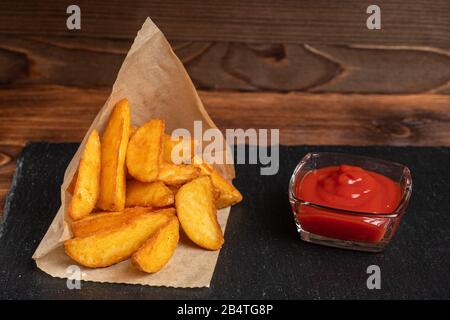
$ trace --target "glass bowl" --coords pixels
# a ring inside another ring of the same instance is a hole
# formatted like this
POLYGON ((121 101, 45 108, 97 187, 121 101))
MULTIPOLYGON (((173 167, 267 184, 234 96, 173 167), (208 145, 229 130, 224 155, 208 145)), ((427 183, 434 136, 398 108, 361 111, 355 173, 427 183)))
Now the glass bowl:
POLYGON ((338 153, 317 152, 319 153, 308 153, 297 165, 291 177, 289 187, 289 199, 297 228, 302 240, 313 243, 340 248, 372 252, 378 252, 383 251, 392 238, 408 205, 412 190, 412 180, 410 171, 406 166, 396 163, 369 157, 338 153), (305 201, 297 196, 296 190, 305 175, 312 170, 333 166, 339 166, 343 164, 359 167, 382 175, 389 178, 399 185, 401 194, 398 206, 391 213, 380 213, 353 211, 326 206, 316 203, 305 201))

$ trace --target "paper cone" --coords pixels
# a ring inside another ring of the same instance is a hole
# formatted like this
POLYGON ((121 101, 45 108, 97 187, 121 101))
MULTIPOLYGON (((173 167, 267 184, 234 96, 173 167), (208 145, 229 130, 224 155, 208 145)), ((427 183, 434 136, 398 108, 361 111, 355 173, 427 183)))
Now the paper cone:
MULTIPOLYGON (((77 264, 64 253, 63 242, 72 236, 68 225, 67 206, 70 200, 70 194, 66 191, 77 169, 85 142, 91 131, 95 128, 102 134, 115 103, 125 97, 129 100, 131 109, 131 124, 139 125, 154 117, 165 119, 166 131, 170 132, 177 128, 186 128, 192 132, 194 120, 202 120, 203 130, 216 127, 206 112, 192 83, 181 61, 177 58, 163 34, 148 17, 138 34, 121 67, 110 96, 96 117, 66 170, 61 190, 61 206, 48 230, 33 256, 39 268, 54 277, 66 278, 72 275, 67 267, 77 264)), ((82 274, 82 280, 101 282, 122 283, 177 287, 208 287, 214 271, 219 251, 208 251, 198 248, 182 237, 178 247, 170 262, 159 273, 147 274, 134 269, 128 260, 107 268, 95 269, 80 267, 82 274)), ((229 207, 218 212, 218 220, 224 232, 230 209, 229 207)), ((218 169, 229 179, 234 178, 234 165, 219 165, 218 169)))

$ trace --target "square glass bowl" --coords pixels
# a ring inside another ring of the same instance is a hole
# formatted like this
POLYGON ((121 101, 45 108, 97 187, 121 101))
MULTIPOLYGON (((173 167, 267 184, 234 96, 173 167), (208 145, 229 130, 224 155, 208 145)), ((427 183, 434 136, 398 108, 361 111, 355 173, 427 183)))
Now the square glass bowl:
POLYGON ((410 171, 406 166, 396 163, 368 157, 347 154, 319 152, 320 153, 308 153, 300 162, 295 169, 291 177, 289 187, 289 199, 297 228, 302 240, 313 243, 347 249, 372 252, 382 252, 391 239, 408 205, 412 190, 412 180, 410 171), (344 209, 329 207, 305 201, 296 196, 296 189, 306 174, 313 170, 331 166, 339 166, 344 164, 358 167, 378 173, 391 179, 400 186, 400 200, 398 206, 390 213, 376 213, 344 210, 344 209))

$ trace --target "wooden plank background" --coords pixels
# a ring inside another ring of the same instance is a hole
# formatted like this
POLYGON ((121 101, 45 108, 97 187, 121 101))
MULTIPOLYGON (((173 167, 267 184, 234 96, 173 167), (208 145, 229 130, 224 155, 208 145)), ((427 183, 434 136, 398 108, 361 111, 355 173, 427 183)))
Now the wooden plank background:
MULTIPOLYGON (((184 63, 197 88, 206 90, 269 91, 287 92, 298 91, 318 93, 450 93, 450 54, 448 50, 416 47, 410 48, 396 46, 388 47, 358 45, 263 44, 208 42, 182 42, 173 40, 172 44, 176 53, 184 63)), ((131 43, 126 40, 94 39, 85 39, 80 37, 32 36, 16 37, 0 35, 0 84, 6 85, 17 84, 54 84, 80 87, 111 86, 131 43)))
MULTIPOLYGON (((364 44, 403 45, 416 45, 449 48, 448 37, 450 26, 450 3, 446 0, 381 0, 375 2, 382 8, 382 31, 378 32, 371 31, 366 28, 366 9, 372 2, 357 0, 332 1, 324 0, 305 1, 291 0, 280 1, 256 0, 239 1, 165 0, 154 1, 138 0, 125 1, 111 0, 80 0, 75 3, 80 6, 83 18, 81 35, 84 37, 132 39, 147 16, 152 17, 170 39, 192 41, 245 42, 260 43, 319 43, 342 44, 355 43, 364 44)), ((13 34, 67 35, 65 10, 75 2, 66 0, 49 0, 31 1, 3 0, 0 4, 0 29, 2 33, 13 34)))
POLYGON ((81 9, 81 30, 70 31, 65 27, 66 9, 71 2, 50 0, 36 1, 3 0, 0 4, 0 71, 0 84, 56 84, 87 87, 98 86, 110 86, 136 33, 147 16, 151 16, 171 42, 198 88, 207 90, 336 92, 343 93, 413 93, 427 92, 450 93, 450 40, 450 1, 406 0, 377 1, 381 8, 382 30, 368 30, 365 25, 367 3, 359 0, 335 1, 153 1, 77 1, 81 9))
POLYGON ((80 141, 93 118, 106 99, 112 84, 134 37, 147 16, 151 17, 165 34, 193 80, 210 115, 220 128, 281 128, 281 144, 317 144, 450 146, 450 0, 404 0, 376 1, 381 8, 382 30, 366 29, 366 7, 372 3, 358 0, 336 1, 180 1, 130 1, 104 0, 75 2, 81 7, 81 30, 69 31, 66 27, 66 8, 73 2, 52 0, 32 1, 2 0, 0 4, 0 209, 3 204, 15 166, 15 159, 28 141, 80 141))

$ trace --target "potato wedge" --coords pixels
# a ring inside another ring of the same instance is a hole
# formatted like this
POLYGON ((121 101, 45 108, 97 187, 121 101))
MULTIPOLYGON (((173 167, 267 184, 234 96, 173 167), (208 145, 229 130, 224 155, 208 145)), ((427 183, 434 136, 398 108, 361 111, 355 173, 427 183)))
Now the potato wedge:
POLYGON ((201 175, 206 175, 210 176, 215 189, 218 195, 215 200, 215 204, 218 209, 224 208, 238 203, 243 200, 242 194, 226 179, 211 166, 207 163, 200 160, 196 157, 193 162, 194 162, 194 166, 198 167, 201 171, 201 175))
POLYGON ((180 159, 182 163, 190 163, 192 158, 195 153, 195 149, 198 143, 195 139, 184 139, 180 137, 176 139, 172 138, 169 134, 163 134, 163 160, 168 163, 175 163, 172 158, 172 152, 176 146, 180 144, 179 151, 177 155, 180 159))
POLYGON ((101 161, 101 152, 100 139, 97 130, 94 129, 88 137, 80 162, 79 166, 72 198, 68 210, 70 217, 74 220, 80 219, 90 214, 95 207, 99 196, 101 161))
MULTIPOLYGON (((170 218, 165 215, 157 215, 151 212, 150 213, 139 215, 120 225, 94 233, 85 237, 78 237, 64 242, 65 251, 67 255, 80 264, 84 266, 92 268, 107 267, 127 259, 137 250, 138 250, 149 237, 161 227, 168 222, 170 218)), ((168 210, 175 211, 172 209, 163 209, 168 210)))
POLYGON ((153 212, 157 215, 168 215, 172 214, 163 210, 157 211, 152 208, 134 207, 132 208, 127 208, 123 211, 119 212, 110 212, 94 213, 85 218, 77 221, 72 222, 71 226, 72 232, 75 237, 83 237, 105 229, 111 228, 124 223, 128 221, 132 218, 143 214, 147 214, 153 212))
POLYGON ((136 130, 136 131, 132 136, 129 143, 126 157, 126 161, 129 174, 136 179, 145 182, 151 182, 157 180, 162 154, 162 138, 164 131, 164 121, 160 119, 154 119, 147 122, 136 130))
POLYGON ((173 255, 177 246, 179 239, 179 222, 177 217, 172 217, 169 222, 153 234, 132 256, 131 260, 132 264, 139 268, 141 270, 148 273, 154 273, 159 271, 166 265, 173 255))
POLYGON ((111 115, 101 141, 101 155, 100 195, 97 205, 98 208, 108 211, 122 211, 125 205, 126 187, 125 158, 129 138, 130 118, 130 110, 128 100, 124 99, 117 103, 111 115))
POLYGON ((177 165, 163 162, 160 166, 159 174, 158 175, 158 180, 163 182, 168 185, 180 185, 190 181, 200 175, 200 169, 192 165, 177 165))
MULTIPOLYGON (((129 135, 130 139, 132 135, 136 132, 138 127, 134 126, 135 125, 130 125, 129 135)), ((124 170, 125 172, 126 180, 129 180, 133 178, 128 172, 128 169, 126 165, 125 166, 124 170)))
POLYGON ((130 180, 127 182, 126 201, 126 207, 140 206, 161 207, 167 206, 174 203, 174 195, 172 191, 162 182, 158 181, 152 182, 143 182, 136 180, 130 180))
POLYGON ((216 209, 214 203, 214 191, 210 176, 202 176, 191 181, 180 187, 176 195, 176 208, 178 217, 182 227, 188 237, 195 243, 201 247, 211 250, 216 250, 220 249, 224 241, 223 234, 217 219, 216 209))

